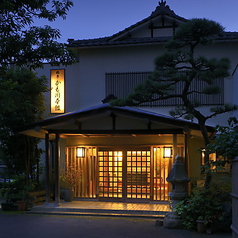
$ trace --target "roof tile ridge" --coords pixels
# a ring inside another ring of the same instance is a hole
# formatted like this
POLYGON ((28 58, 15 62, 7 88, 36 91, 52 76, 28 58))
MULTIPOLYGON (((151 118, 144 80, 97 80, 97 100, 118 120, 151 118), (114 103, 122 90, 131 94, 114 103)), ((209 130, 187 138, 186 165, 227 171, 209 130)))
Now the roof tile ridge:
POLYGON ((151 18, 152 16, 152 18, 157 16, 160 15, 165 15, 174 16, 174 17, 186 20, 188 20, 178 15, 172 10, 171 10, 169 5, 166 5, 166 1, 161 0, 159 3, 159 6, 156 7, 155 11, 152 12, 150 16, 151 18))

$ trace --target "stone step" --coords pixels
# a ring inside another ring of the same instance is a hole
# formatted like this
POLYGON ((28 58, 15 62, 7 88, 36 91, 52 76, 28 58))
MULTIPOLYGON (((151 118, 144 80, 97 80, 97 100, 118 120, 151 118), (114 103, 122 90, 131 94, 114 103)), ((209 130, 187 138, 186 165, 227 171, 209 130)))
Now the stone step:
POLYGON ((32 210, 27 212, 27 213, 32 214, 39 214, 60 215, 64 215, 85 216, 104 216, 123 217, 148 218, 159 219, 163 219, 163 218, 167 212, 168 211, 155 211, 135 210, 121 210, 101 209, 84 209, 74 208, 54 207, 33 207, 32 210))

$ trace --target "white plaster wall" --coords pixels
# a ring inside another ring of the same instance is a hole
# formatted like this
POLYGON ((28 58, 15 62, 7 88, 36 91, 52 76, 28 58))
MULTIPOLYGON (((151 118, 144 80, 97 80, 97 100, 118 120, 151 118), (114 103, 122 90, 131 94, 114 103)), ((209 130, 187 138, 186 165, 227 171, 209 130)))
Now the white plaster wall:
MULTIPOLYGON (((105 73, 118 72, 125 72, 152 71, 154 67, 154 63, 153 62, 155 58, 165 52, 163 45, 144 45, 142 46, 126 46, 97 48, 87 48, 79 50, 79 62, 71 66, 65 67, 53 67, 46 65, 44 69, 39 69, 38 73, 46 75, 49 79, 50 75, 50 69, 57 68, 65 68, 66 92, 66 112, 74 111, 87 108, 102 103, 101 101, 106 97, 105 92, 105 73)), ((226 57, 230 59, 231 63, 230 73, 233 73, 238 62, 238 55, 234 53, 238 51, 238 44, 234 42, 224 42, 200 48, 197 55, 202 55, 206 57, 213 57, 217 58, 226 57)), ((238 73, 236 69, 234 75, 225 79, 225 103, 238 103, 236 88, 238 88, 238 73)), ((228 117, 238 114, 237 113, 228 113, 208 121, 208 124, 213 125, 222 124, 226 123, 228 117)), ((143 107, 141 109, 153 111, 163 114, 168 115, 171 108, 163 107, 157 108, 151 107, 143 107)), ((208 108, 202 108, 204 113, 208 114, 208 108)), ((46 96, 46 99, 49 103, 49 92, 46 96)))
POLYGON ((101 103, 101 100, 105 98, 105 73, 118 72, 148 71, 153 71, 153 61, 156 56, 161 52, 163 46, 152 47, 154 46, 148 46, 144 47, 140 46, 127 46, 129 47, 124 47, 97 49, 86 49, 80 50, 79 64, 78 64, 80 73, 76 80, 80 80, 80 101, 85 109, 86 108, 101 103))

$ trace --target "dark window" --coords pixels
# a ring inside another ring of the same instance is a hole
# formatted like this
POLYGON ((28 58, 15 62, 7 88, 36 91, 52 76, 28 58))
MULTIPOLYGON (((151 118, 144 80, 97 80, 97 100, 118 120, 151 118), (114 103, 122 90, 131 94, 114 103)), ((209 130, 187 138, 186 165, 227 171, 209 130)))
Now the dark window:
MULTIPOLYGON (((106 79, 106 96, 112 94, 119 98, 125 98, 128 94, 132 92, 133 88, 144 80, 147 79, 151 72, 126 72, 124 73, 106 73, 105 77, 106 79)), ((214 95, 206 95, 192 94, 189 100, 195 100, 199 102, 204 105, 224 105, 224 79, 216 79, 216 84, 222 90, 220 94, 214 95)), ((182 103, 181 99, 176 98, 172 98, 172 99, 149 102, 140 105, 147 106, 170 106, 181 105, 182 103)), ((195 90, 199 91, 207 85, 204 81, 194 80, 191 86, 191 91, 197 89, 195 90)), ((180 82, 175 89, 173 93, 179 94, 183 88, 183 82, 180 82)))

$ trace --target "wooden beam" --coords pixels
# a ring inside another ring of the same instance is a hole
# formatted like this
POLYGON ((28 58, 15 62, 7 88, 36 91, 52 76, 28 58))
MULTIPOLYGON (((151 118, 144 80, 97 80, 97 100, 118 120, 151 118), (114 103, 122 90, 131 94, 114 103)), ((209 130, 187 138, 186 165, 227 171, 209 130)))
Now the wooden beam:
POLYGON ((105 134, 121 134, 119 135, 126 134, 140 134, 144 135, 149 134, 183 134, 183 130, 181 129, 149 129, 143 130, 144 129, 140 130, 49 130, 50 133, 69 134, 76 134, 74 135, 81 134, 88 135, 92 134, 96 135, 105 134))

